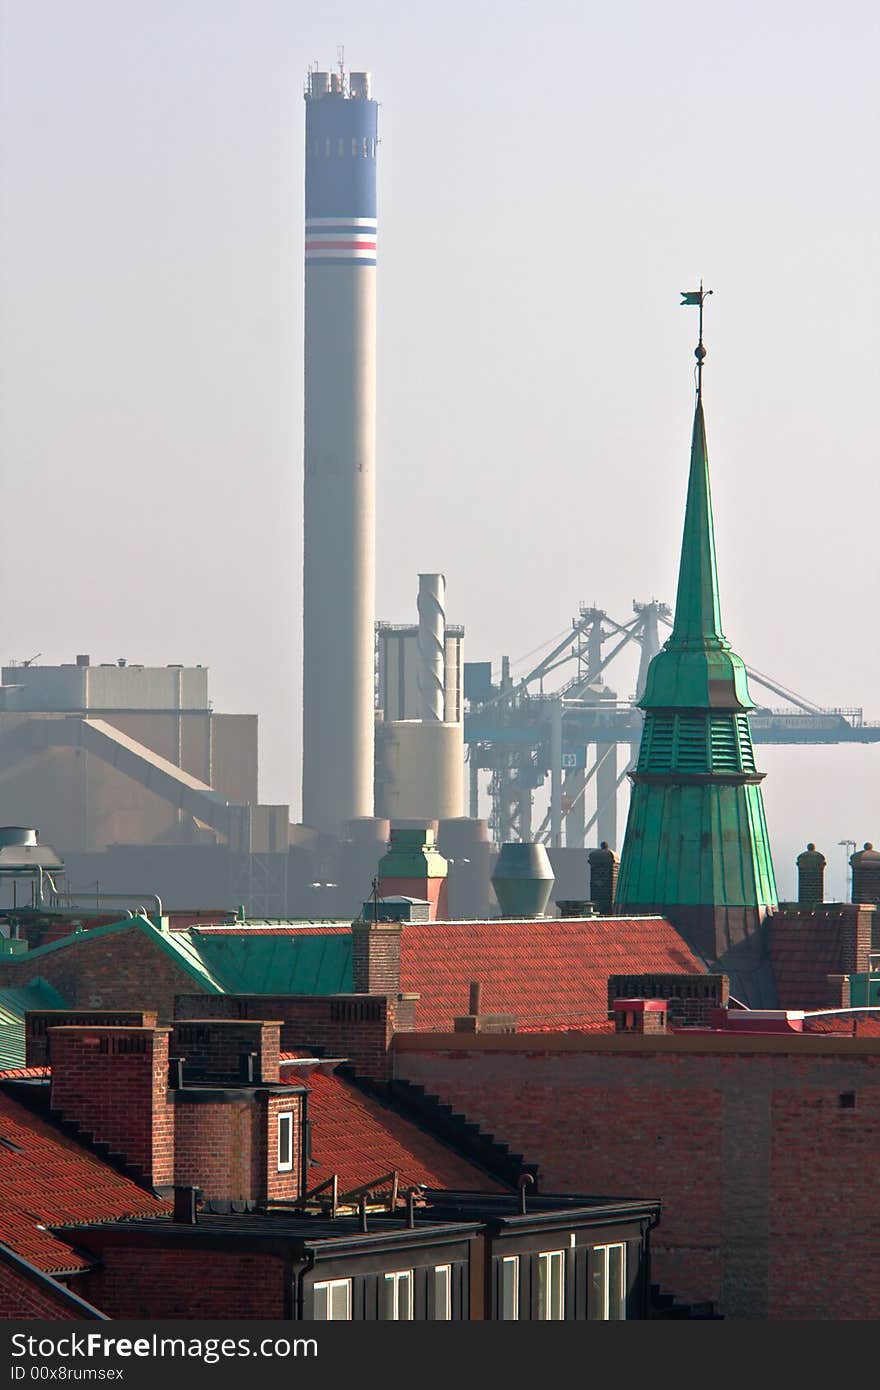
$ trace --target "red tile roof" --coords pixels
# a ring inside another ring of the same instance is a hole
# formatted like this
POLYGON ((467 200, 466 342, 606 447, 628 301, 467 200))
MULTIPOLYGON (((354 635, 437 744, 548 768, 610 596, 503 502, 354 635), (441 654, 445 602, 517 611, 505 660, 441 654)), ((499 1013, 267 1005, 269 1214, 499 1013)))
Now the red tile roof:
POLYGON ((35 1066, 33 1067, 19 1067, 0 1070, 0 1080, 25 1079, 38 1079, 50 1076, 50 1069, 46 1066, 35 1066))
POLYGON ((806 1016, 803 1022, 804 1032, 857 1036, 880 1036, 880 1013, 852 1013, 822 1015, 814 1017, 806 1016))
POLYGON ((559 1028, 575 1029, 608 1020, 607 981, 610 974, 645 973, 705 973, 706 967, 666 919, 644 917, 528 920, 405 924, 402 941, 401 990, 421 994, 416 1013, 417 1031, 451 1031, 454 1017, 468 1013, 469 982, 481 982, 481 1011, 513 1013, 520 1031, 543 1031, 559 1028))
POLYGON ((398 1169, 401 1192, 413 1184, 458 1190, 506 1191, 503 1186, 393 1110, 366 1096, 337 1073, 285 1066, 281 1080, 290 1084, 305 1084, 309 1087, 308 1112, 312 1127, 312 1156, 318 1161, 309 1168, 310 1189, 338 1173, 340 1194, 398 1169))
POLYGON ((90 1261, 43 1228, 47 1225, 114 1219, 125 1215, 156 1215, 169 1211, 169 1203, 158 1200, 45 1121, 0 1091, 0 1238, 11 1249, 43 1271, 51 1274, 87 1268, 90 1261))

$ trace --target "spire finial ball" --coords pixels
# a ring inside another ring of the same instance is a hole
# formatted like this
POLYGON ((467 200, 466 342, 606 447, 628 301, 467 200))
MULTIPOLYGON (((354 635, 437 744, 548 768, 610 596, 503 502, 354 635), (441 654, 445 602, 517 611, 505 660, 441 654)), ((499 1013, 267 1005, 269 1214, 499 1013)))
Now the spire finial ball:
POLYGON ((701 364, 707 356, 707 351, 702 342, 700 342, 695 350, 695 357, 701 364))

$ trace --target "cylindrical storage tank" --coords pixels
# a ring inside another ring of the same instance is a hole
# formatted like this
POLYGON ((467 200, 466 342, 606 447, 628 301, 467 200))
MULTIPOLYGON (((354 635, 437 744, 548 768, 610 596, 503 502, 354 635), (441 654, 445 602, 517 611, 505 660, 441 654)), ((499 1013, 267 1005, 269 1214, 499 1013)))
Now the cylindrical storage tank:
POLYGON ((348 821, 345 828, 346 833, 345 837, 348 841, 359 844, 388 844, 390 832, 390 824, 387 818, 379 817, 360 817, 348 821))
POLYGON ((545 845, 537 842, 507 842, 502 844, 492 877, 492 883, 503 917, 539 918, 544 916, 554 881, 554 877, 545 845))
POLYGON ((796 860, 798 880, 798 903, 805 906, 815 906, 824 902, 824 873, 826 865, 826 858, 821 852, 817 851, 814 843, 810 842, 805 850, 798 855, 796 860))
POLYGON ((454 919, 486 920, 492 907, 490 876, 491 870, 491 850, 487 820, 461 816, 441 821, 438 830, 439 849, 449 862, 448 891, 449 916, 454 919))
POLYGON ((29 827, 13 826, 2 826, 0 830, 0 848, 12 846, 36 846, 38 842, 38 830, 29 827))
POLYGON ((420 721, 390 721, 378 726, 376 769, 376 812, 399 824, 401 820, 427 821, 444 819, 460 815, 463 808, 463 727, 461 723, 424 723, 420 721))
POLYGON ((355 94, 345 95, 340 80, 323 92, 324 74, 312 73, 306 103, 305 360, 303 612, 303 823, 327 834, 339 837, 346 821, 373 814, 374 741, 376 217, 377 102, 355 94))
POLYGON ((417 603, 418 613, 418 682, 420 706, 419 713, 423 721, 443 722, 445 712, 445 577, 441 574, 420 574, 417 603))

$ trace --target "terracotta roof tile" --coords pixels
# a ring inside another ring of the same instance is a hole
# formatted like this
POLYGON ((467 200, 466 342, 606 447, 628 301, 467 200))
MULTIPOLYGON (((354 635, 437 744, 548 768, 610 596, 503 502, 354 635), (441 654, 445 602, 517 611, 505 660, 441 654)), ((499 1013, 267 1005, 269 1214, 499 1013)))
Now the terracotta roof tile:
POLYGON ((309 1087, 308 1108, 312 1129, 312 1153, 317 1162, 310 1167, 309 1186, 314 1187, 337 1172, 341 1193, 398 1169, 401 1191, 413 1184, 458 1190, 505 1191, 503 1186, 392 1109, 365 1095, 337 1073, 285 1067, 281 1079, 289 1084, 305 1084, 309 1087))
POLYGON ((130 1179, 115 1171, 82 1146, 62 1135, 50 1124, 0 1091, 0 1237, 12 1250, 48 1274, 87 1268, 90 1262, 43 1228, 48 1225, 113 1219, 128 1215, 153 1215, 169 1211, 169 1204, 153 1197, 130 1179))
POLYGON ((415 1023, 418 1031, 451 1031, 455 1015, 467 1014, 469 983, 481 982, 481 1010, 515 1014, 520 1031, 542 1031, 560 1027, 576 1029, 607 1021, 607 981, 610 974, 641 973, 705 973, 705 964, 694 955, 673 926, 664 918, 600 918, 406 924, 402 938, 401 990, 420 994, 415 1023))

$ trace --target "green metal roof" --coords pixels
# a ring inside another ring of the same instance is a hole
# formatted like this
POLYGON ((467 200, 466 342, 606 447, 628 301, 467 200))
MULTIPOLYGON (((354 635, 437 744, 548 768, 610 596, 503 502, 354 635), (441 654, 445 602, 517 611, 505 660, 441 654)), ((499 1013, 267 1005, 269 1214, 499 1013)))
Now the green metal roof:
POLYGON ((25 986, 0 988, 0 1070, 24 1067, 26 1058, 25 1029, 25 1014, 27 1010, 66 1008, 66 1002, 54 987, 45 980, 38 977, 25 986))
POLYGON ((693 427, 689 480, 673 632, 649 667, 641 707, 645 709, 679 706, 747 711, 755 707, 749 695, 744 663, 733 653, 722 631, 705 424, 702 403, 698 398, 693 427))
POLYGON ((352 991, 352 940, 350 932, 319 933, 249 934, 246 928, 240 933, 212 933, 191 929, 194 947, 224 992, 255 994, 318 994, 347 993, 352 991))
POLYGON ((66 1002, 54 987, 46 980, 37 977, 28 984, 24 986, 0 988, 0 1027, 24 1024, 26 1010, 61 1009, 67 1007, 66 1002))
MULTIPOLYGON (((23 958, 29 964, 47 955, 130 929, 141 931, 157 948, 167 954, 206 993, 277 993, 326 994, 352 991, 351 932, 258 932, 243 926, 240 931, 213 932, 196 928, 170 932, 143 918, 137 917, 84 930, 30 951, 23 958)), ((26 1007, 65 1007, 62 999, 58 1004, 37 1002, 26 1007)))
POLYGON ((389 848, 379 862, 377 874, 379 880, 401 878, 445 878, 448 873, 448 863, 436 847, 434 828, 427 827, 418 829, 404 828, 391 830, 389 848))

